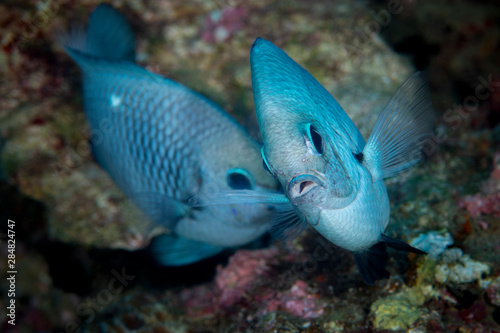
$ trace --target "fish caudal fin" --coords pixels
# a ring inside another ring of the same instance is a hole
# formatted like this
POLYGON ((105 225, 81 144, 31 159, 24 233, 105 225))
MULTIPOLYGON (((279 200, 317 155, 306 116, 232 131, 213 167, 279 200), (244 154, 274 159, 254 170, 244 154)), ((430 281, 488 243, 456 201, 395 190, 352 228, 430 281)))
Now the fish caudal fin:
POLYGON ((83 27, 73 27, 69 33, 61 34, 58 38, 60 42, 67 50, 72 49, 99 59, 103 59, 111 61, 124 61, 135 62, 135 38, 131 27, 123 15, 118 12, 112 7, 106 4, 100 4, 91 15, 86 33, 83 27))
POLYGON ((400 251, 417 253, 418 254, 425 254, 427 253, 411 246, 402 241, 392 238, 382 234, 381 237, 381 241, 368 249, 360 252, 353 253, 356 264, 361 275, 366 284, 373 285, 376 280, 387 278, 391 275, 389 273, 385 268, 389 257, 386 251, 386 245, 392 248, 400 251))
POLYGON ((161 235, 154 239, 150 246, 150 250, 157 263, 164 266, 181 266, 190 264, 213 256, 221 252, 224 248, 196 241, 173 235, 161 235))
POLYGON ((408 78, 395 93, 386 106, 379 118, 363 150, 362 162, 372 175, 373 182, 388 177, 393 176, 406 170, 420 161, 422 157, 422 149, 426 139, 431 135, 434 121, 434 114, 425 77, 422 72, 417 72, 408 78))

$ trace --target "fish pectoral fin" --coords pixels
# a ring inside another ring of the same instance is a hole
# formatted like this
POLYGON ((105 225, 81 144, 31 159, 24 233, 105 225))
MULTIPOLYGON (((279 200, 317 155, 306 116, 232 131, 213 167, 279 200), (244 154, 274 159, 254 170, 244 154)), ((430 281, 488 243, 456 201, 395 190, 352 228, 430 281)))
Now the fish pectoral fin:
POLYGON ((273 238, 285 242, 291 240, 295 238, 307 228, 308 224, 306 220, 297 214, 297 213, 291 205, 287 206, 279 207, 273 218, 269 231, 273 238))
POLYGON ((261 192, 253 190, 224 190, 214 193, 201 193, 194 196, 189 200, 189 205, 193 207, 199 207, 215 205, 240 204, 258 204, 281 205, 291 204, 284 194, 277 193, 261 192))
POLYGON ((223 247, 215 246, 210 244, 192 240, 172 234, 169 235, 165 234, 154 238, 149 248, 150 252, 159 265, 168 266, 181 266, 186 265, 208 258, 217 254, 223 250, 223 247))
POLYGON ((400 251, 409 252, 420 254, 427 254, 427 253, 423 251, 413 247, 406 243, 400 240, 395 239, 385 235, 386 234, 382 234, 381 237, 382 241, 384 241, 389 246, 392 248, 400 251))
POLYGON ((269 231, 274 238, 281 241, 291 240, 300 234, 308 225, 307 221, 299 216, 290 203, 288 199, 284 194, 278 193, 261 192, 253 190, 228 190, 215 193, 203 194, 199 194, 192 197, 189 201, 190 207, 199 207, 215 205, 244 204, 266 204, 274 207, 276 211, 270 226, 269 231))
POLYGON ((400 87, 389 101, 379 117, 362 153, 362 163, 371 173, 373 182, 392 176, 407 170, 421 160, 423 146, 427 138, 431 135, 434 122, 434 114, 426 79, 422 72, 417 72, 408 78, 400 87))
POLYGON ((384 242, 380 242, 363 251, 353 253, 356 265, 365 283, 369 285, 374 285, 375 281, 380 279, 387 278, 391 275, 389 273, 385 268, 389 257, 386 251, 386 246, 384 242))

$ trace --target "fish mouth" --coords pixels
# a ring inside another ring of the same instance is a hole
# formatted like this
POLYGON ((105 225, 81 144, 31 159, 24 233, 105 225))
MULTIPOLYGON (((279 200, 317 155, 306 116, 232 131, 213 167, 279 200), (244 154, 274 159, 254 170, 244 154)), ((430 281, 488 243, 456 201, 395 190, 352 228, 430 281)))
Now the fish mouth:
POLYGON ((313 198, 316 193, 321 189, 325 188, 325 184, 322 180, 315 176, 310 174, 305 174, 296 177, 291 180, 288 185, 288 191, 289 199, 294 203, 298 203, 301 199, 308 198, 313 198))

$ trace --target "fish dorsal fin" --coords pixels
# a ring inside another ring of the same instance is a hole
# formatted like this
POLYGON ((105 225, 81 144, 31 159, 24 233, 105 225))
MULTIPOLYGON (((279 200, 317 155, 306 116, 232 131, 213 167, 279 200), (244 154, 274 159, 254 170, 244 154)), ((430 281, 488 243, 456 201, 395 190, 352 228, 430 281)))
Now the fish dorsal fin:
MULTIPOLYGON (((91 76, 96 75, 102 79, 102 75, 109 74, 119 75, 126 78, 133 78, 139 80, 141 85, 141 88, 146 91, 160 91, 165 88, 165 84, 172 86, 182 87, 181 85, 173 81, 168 80, 157 74, 151 72, 133 63, 126 61, 109 61, 105 59, 101 59, 72 48, 70 47, 65 47, 65 49, 68 54, 81 68, 85 76, 91 76)), ((183 87, 182 89, 187 89, 183 87)))
POLYGON ((426 81, 422 72, 417 72, 408 78, 395 93, 382 112, 363 150, 362 163, 370 172, 374 181, 393 176, 406 170, 420 161, 422 157, 422 149, 425 141, 432 132, 434 120, 434 114, 426 81))
POLYGON ((60 43, 66 48, 70 48, 99 59, 103 59, 111 61, 124 61, 135 62, 135 41, 133 31, 125 17, 108 4, 101 4, 92 12, 86 33, 82 27, 77 26, 72 28, 70 32, 59 36, 60 43))

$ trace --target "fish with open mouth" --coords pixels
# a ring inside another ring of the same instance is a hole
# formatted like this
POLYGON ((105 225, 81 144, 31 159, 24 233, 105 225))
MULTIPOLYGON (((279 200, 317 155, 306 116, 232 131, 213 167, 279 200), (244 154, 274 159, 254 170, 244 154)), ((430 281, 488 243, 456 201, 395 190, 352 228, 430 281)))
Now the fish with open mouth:
POLYGON ((432 133, 434 114, 425 78, 419 71, 408 78, 395 93, 386 106, 366 142, 356 126, 330 93, 309 73, 271 42, 258 37, 251 49, 252 83, 257 117, 264 145, 261 151, 264 167, 281 183, 284 194, 259 193, 255 191, 235 191, 221 194, 216 198, 207 200, 205 204, 214 204, 244 202, 256 202, 280 203, 285 207, 274 221, 270 231, 280 239, 294 237, 310 225, 332 243, 353 253, 358 268, 364 281, 371 285, 377 280, 390 276, 385 267, 388 259, 386 244, 396 249, 418 253, 425 253, 399 240, 393 239, 384 234, 389 222, 390 212, 390 203, 383 179, 403 172, 416 165, 422 158, 422 148, 427 137, 432 133))

